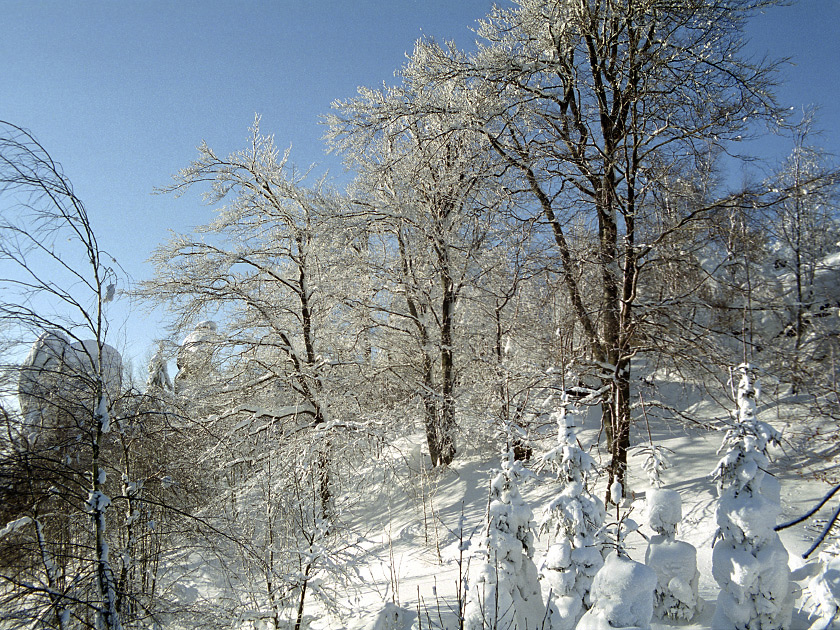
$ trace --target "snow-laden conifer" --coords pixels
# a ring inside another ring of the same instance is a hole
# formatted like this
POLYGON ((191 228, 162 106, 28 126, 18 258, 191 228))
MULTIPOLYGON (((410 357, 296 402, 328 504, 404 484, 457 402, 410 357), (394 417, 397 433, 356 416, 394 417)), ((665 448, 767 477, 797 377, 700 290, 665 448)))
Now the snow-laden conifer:
POLYGON ((502 469, 491 482, 487 527, 481 546, 482 563, 469 591, 464 616, 464 630, 539 630, 547 625, 547 615, 541 592, 537 570, 533 561, 534 537, 532 530, 532 513, 518 491, 517 483, 527 472, 520 461, 514 461, 512 450, 502 462, 502 469))
POLYGON ((752 365, 742 364, 738 369, 741 375, 737 391, 738 410, 735 425, 726 432, 720 451, 726 451, 713 474, 718 484, 719 499, 716 512, 718 528, 713 555, 713 575, 720 587, 713 627, 722 629, 782 629, 790 626, 793 603, 787 552, 774 529, 780 510, 777 484, 766 472, 769 461, 768 448, 779 442, 780 434, 769 425, 757 419, 756 404, 759 393, 752 365))
POLYGON ((590 604, 590 590, 593 579, 603 563, 601 532, 605 516, 603 502, 592 493, 590 488, 596 465, 592 457, 581 448, 577 439, 577 420, 579 415, 572 407, 565 394, 560 409, 556 414, 558 427, 558 445, 542 457, 542 465, 550 467, 556 474, 561 487, 559 493, 548 505, 540 528, 554 537, 540 566, 541 578, 546 581, 551 590, 552 602, 556 608, 552 615, 552 630, 572 629, 590 604))
POLYGON ((646 515, 649 526, 656 533, 649 539, 644 562, 657 573, 657 584, 654 593, 654 616, 661 619, 689 620, 702 609, 703 601, 698 595, 699 577, 696 548, 687 542, 676 540, 676 532, 682 517, 682 504, 680 494, 675 490, 663 488, 662 474, 669 466, 666 449, 654 444, 648 427, 650 443, 638 448, 644 458, 643 467, 649 479, 650 487, 646 494, 646 515))
POLYGON ((654 610, 654 593, 657 582, 657 575, 651 568, 630 558, 627 552, 626 540, 629 534, 637 531, 639 526, 629 515, 631 510, 620 511, 624 495, 623 485, 614 481, 610 489, 611 500, 616 504, 616 520, 604 527, 607 538, 606 544, 614 549, 608 556, 593 580, 590 595, 591 605, 575 627, 580 630, 601 630, 607 628, 632 628, 642 630, 649 629, 654 610))
POLYGON ((664 619, 689 620, 702 608, 702 601, 698 595, 699 573, 697 566, 697 549, 688 542, 676 540, 676 529, 682 517, 681 497, 674 489, 650 488, 647 494, 647 509, 648 523, 656 534, 650 539, 645 558, 645 564, 656 572, 658 581, 654 594, 654 613, 656 617, 664 619))
POLYGON ((836 542, 819 554, 820 566, 818 572, 809 582, 807 586, 807 602, 810 606, 810 613, 812 617, 817 617, 808 630, 826 630, 837 627, 837 623, 840 619, 840 543, 836 542))
POLYGON ((616 552, 609 555, 593 581, 591 591, 592 606, 575 627, 579 630, 602 630, 606 628, 620 628, 649 629, 653 611, 653 592, 656 585, 656 575, 653 570, 621 553, 616 552))

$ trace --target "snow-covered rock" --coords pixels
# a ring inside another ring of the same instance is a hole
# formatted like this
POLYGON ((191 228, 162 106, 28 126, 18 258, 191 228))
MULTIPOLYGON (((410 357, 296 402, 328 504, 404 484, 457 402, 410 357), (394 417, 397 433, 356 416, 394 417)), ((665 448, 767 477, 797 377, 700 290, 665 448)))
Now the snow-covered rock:
POLYGON ((122 361, 120 353, 110 345, 92 340, 73 342, 59 332, 48 331, 41 334, 33 344, 19 371, 18 390, 19 401, 29 435, 34 436, 42 429, 60 422, 60 416, 75 414, 74 408, 79 407, 105 417, 109 401, 113 401, 119 396, 122 384, 122 361))
POLYGON ((216 323, 207 319, 198 323, 193 331, 186 336, 179 350, 176 363, 178 371, 175 377, 175 387, 178 391, 184 383, 197 378, 206 377, 211 373, 213 356, 214 352, 219 340, 216 323))

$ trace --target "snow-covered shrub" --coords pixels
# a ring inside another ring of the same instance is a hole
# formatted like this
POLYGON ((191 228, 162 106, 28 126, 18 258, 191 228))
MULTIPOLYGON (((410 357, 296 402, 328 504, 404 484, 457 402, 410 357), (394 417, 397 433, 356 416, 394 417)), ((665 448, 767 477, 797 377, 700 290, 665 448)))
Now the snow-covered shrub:
POLYGON ((577 626, 577 630, 602 630, 606 628, 622 628, 649 629, 654 609, 653 593, 657 583, 656 573, 650 568, 619 553, 611 553, 592 583, 591 594, 592 606, 581 619, 577 626))
POLYGON ((698 597, 699 574, 696 560, 697 552, 694 546, 686 542, 675 540, 677 526, 682 518, 681 498, 678 492, 669 489, 651 488, 647 495, 647 514, 649 526, 657 533, 650 539, 645 558, 645 564, 655 571, 658 579, 654 595, 654 613, 659 618, 668 618, 680 620, 690 620, 702 606, 702 600, 698 597))
POLYGON ((547 616, 541 593, 537 570, 533 561, 534 537, 531 527, 532 513, 518 491, 517 482, 526 472, 520 461, 514 461, 511 452, 502 465, 502 470, 491 482, 488 522, 485 536, 481 544, 482 563, 469 591, 464 616, 464 630, 540 630, 547 616))
POLYGON ((787 552, 774 529, 781 508, 772 487, 773 480, 766 475, 769 446, 779 442, 780 436, 776 430, 756 418, 756 401, 759 391, 755 383, 752 365, 743 364, 738 368, 741 374, 737 393, 738 409, 736 423, 725 435, 720 451, 726 451, 712 476, 717 480, 719 499, 716 511, 718 529, 713 554, 713 575, 720 587, 713 627, 722 629, 781 629, 789 627, 794 607, 787 552))
POLYGON ((558 445, 542 458, 542 465, 550 467, 556 474, 561 486, 560 492, 548 505, 540 528, 550 533, 554 539, 540 565, 541 578, 550 586, 554 607, 551 621, 553 630, 574 628, 578 620, 590 605, 590 589, 594 577, 603 564, 602 545, 602 531, 605 515, 603 502, 592 493, 590 487, 596 463, 578 444, 576 433, 576 419, 578 414, 569 409, 569 400, 565 397, 557 416, 558 428, 558 445))
POLYGON ((648 523, 653 531, 667 539, 674 539, 678 525, 682 518, 682 511, 681 498, 678 492, 674 490, 658 488, 651 488, 647 494, 646 502, 648 523))
MULTIPOLYGON (((639 524, 629 517, 633 508, 623 511, 617 506, 616 520, 604 526, 605 546, 614 548, 593 580, 590 595, 590 606, 576 627, 591 630, 609 628, 649 628, 654 611, 654 591, 657 585, 657 575, 651 568, 631 559, 627 552, 627 537, 639 529, 639 524)), ((610 488, 611 499, 620 507, 624 496, 624 489, 621 483, 615 481, 610 488)))
POLYGON ((835 622, 840 619, 840 546, 836 543, 819 553, 820 567, 818 574, 811 579, 807 587, 807 593, 811 606, 811 616, 817 617, 808 630, 825 630, 838 626, 835 622))

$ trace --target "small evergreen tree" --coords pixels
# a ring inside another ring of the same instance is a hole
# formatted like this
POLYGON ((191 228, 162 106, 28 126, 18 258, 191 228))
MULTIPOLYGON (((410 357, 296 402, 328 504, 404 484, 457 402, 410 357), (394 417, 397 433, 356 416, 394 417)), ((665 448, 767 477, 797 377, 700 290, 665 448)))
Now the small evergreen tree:
POLYGON ((540 529, 549 532, 555 537, 540 565, 541 576, 550 586, 556 614, 552 619, 552 629, 572 629, 590 604, 590 590, 593 579, 603 564, 601 532, 605 517, 604 503, 591 492, 591 480, 597 464, 580 446, 577 439, 577 419, 580 413, 570 408, 569 397, 565 394, 557 416, 558 432, 558 445, 542 457, 542 466, 548 466, 554 471, 561 486, 560 492, 548 506, 540 529))
POLYGON ((766 474, 769 446, 779 443, 780 434, 769 425, 757 419, 756 404, 759 393, 753 367, 743 363, 738 369, 741 375, 737 391, 738 410, 735 425, 726 432, 720 451, 726 451, 713 474, 718 484, 719 499, 716 514, 718 527, 713 554, 713 574, 720 587, 713 627, 722 629, 782 629, 789 627, 792 615, 793 601, 787 552, 773 528, 780 512, 778 486, 772 487, 774 480, 766 474))
POLYGON ((836 622, 840 617, 840 544, 835 542, 819 554, 820 566, 817 574, 809 582, 807 588, 807 600, 811 606, 810 615, 816 618, 808 630, 825 630, 836 627, 836 622))
POLYGON ((648 490, 647 502, 648 522, 656 534, 650 538, 644 562, 656 572, 658 580, 654 596, 654 614, 659 618, 667 618, 679 620, 690 620, 702 607, 702 601, 698 595, 699 573, 696 560, 697 552, 696 548, 687 542, 676 540, 676 529, 682 517, 681 497, 674 489, 652 488, 648 490))
POLYGON ((484 556, 482 564, 469 592, 465 609, 464 630, 538 630, 543 627, 547 614, 541 593, 537 570, 533 561, 534 537, 531 527, 532 513, 518 491, 517 483, 526 473, 521 461, 514 461, 512 449, 502 463, 502 470, 491 482, 486 534, 481 544, 484 556))
POLYGON ((620 549, 609 555, 593 581, 591 591, 592 606, 575 627, 579 630, 602 630, 606 628, 632 628, 640 630, 649 629, 653 613, 653 595, 657 580, 656 573, 648 567, 631 559, 620 549))

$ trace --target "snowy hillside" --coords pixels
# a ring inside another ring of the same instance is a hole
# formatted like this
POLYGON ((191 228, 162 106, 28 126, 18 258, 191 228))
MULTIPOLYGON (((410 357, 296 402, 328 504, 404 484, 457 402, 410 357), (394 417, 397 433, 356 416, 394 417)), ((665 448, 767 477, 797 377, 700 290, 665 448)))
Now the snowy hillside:
POLYGON ((830 627, 840 612, 840 547, 829 534, 838 497, 840 358, 840 167, 814 143, 813 112, 795 114, 774 95, 780 61, 746 54, 747 22, 775 0, 512 0, 476 24, 474 47, 422 37, 388 83, 332 102, 324 139, 348 169, 343 191, 314 167, 301 169, 257 113, 239 151, 202 144, 159 192, 205 206, 208 216, 187 233, 173 232, 149 254, 154 271, 135 284, 95 236, 92 220, 58 162, 24 126, 0 122, 0 630, 596 630, 656 627, 781 630, 830 627), (118 317, 110 309, 131 296, 168 317, 145 377, 120 361, 118 317), (774 131, 791 142, 786 160, 748 155, 745 139, 774 131))
MULTIPOLYGON (((361 581, 349 588, 345 604, 356 613, 352 621, 310 611, 313 629, 352 628, 434 627, 457 628, 458 597, 466 594, 459 582, 466 574, 474 578, 479 562, 478 544, 485 526, 489 484, 501 461, 487 448, 474 448, 446 469, 424 473, 419 470, 418 444, 423 442, 419 431, 394 447, 391 472, 366 488, 358 503, 350 501, 351 529, 365 533, 364 553, 359 556, 355 570, 361 581)), ((684 513, 676 537, 695 545, 700 576, 699 592, 706 605, 691 622, 671 623, 654 619, 652 628, 711 628, 719 588, 712 576, 712 545, 717 527, 715 520, 717 493, 711 474, 717 464, 723 433, 703 427, 723 428, 727 411, 704 399, 698 390, 674 384, 670 393, 679 395, 688 413, 698 424, 651 423, 650 430, 655 444, 666 451, 670 467, 662 474, 663 487, 680 492, 684 513)), ((797 433, 796 417, 803 409, 782 398, 779 404, 759 404, 759 416, 783 431, 783 450, 777 450, 768 472, 778 480, 781 490, 782 522, 806 513, 832 486, 813 477, 831 475, 831 461, 812 448, 802 451, 802 436, 797 433)), ((641 532, 649 537, 654 533, 646 522, 645 502, 650 490, 643 471, 644 454, 638 451, 631 459, 632 482, 631 497, 621 509, 642 525, 641 532)), ((558 487, 550 472, 542 471, 520 485, 520 492, 538 521, 558 487)), ((806 563, 801 557, 815 536, 816 530, 803 524, 782 531, 782 540, 790 555, 790 567, 794 570, 806 563)), ((598 417, 593 410, 578 438, 597 459, 598 417)), ((641 535, 631 534, 627 541, 631 557, 644 563, 647 542, 641 535)), ((808 607, 800 611, 805 596, 799 595, 791 628, 809 628, 808 607)), ((553 446, 556 435, 544 435, 536 449, 535 460, 553 446)), ((545 534, 538 535, 535 558, 538 565, 551 540, 545 534)), ((647 427, 636 426, 635 444, 648 442, 647 427)), ((829 505, 818 516, 826 517, 833 510, 829 505)), ((601 481, 597 494, 606 492, 601 481)))

